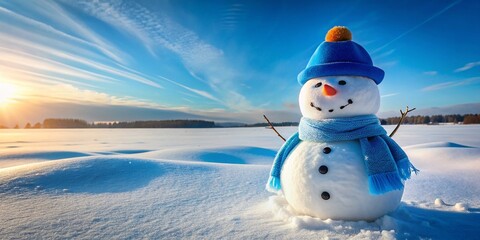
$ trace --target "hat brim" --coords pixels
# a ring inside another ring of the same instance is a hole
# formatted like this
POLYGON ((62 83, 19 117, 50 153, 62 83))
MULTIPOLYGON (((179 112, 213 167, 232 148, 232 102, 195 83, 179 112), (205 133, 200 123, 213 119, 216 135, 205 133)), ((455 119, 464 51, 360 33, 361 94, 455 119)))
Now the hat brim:
POLYGON ((339 62, 335 63, 328 63, 319 65, 315 65, 305 69, 297 75, 298 82, 302 85, 306 83, 309 80, 313 78, 329 76, 360 76, 369 78, 373 80, 377 85, 381 83, 384 77, 384 71, 379 68, 374 66, 357 63, 349 62, 339 62))

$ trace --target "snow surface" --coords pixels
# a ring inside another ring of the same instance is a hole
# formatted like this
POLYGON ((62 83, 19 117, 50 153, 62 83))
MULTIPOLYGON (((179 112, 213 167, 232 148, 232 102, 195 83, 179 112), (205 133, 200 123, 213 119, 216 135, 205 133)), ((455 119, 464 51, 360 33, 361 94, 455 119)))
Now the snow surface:
MULTIPOLYGON (((357 222, 325 220, 296 215, 286 203, 284 198, 267 192, 264 188, 275 152, 283 143, 272 130, 263 128, 205 129, 140 129, 38 130, 0 130, 0 239, 56 239, 60 238, 105 239, 145 238, 162 239, 192 238, 197 239, 348 239, 416 239, 420 238, 447 239, 477 239, 480 235, 480 125, 428 126, 401 126, 394 139, 404 148, 414 164, 421 169, 421 173, 407 182, 401 205, 396 211, 372 222, 357 222)), ((295 127, 278 128, 285 137, 296 131, 295 127)), ((394 126, 388 126, 386 131, 391 132, 394 126)))

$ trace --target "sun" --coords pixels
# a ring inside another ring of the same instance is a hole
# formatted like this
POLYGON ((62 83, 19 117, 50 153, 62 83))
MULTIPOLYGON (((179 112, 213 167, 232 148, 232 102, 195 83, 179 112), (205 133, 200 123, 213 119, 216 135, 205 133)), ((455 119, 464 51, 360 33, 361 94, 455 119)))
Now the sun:
POLYGON ((4 105, 11 102, 15 96, 17 91, 17 88, 13 85, 8 83, 4 83, 0 82, 0 105, 4 105))

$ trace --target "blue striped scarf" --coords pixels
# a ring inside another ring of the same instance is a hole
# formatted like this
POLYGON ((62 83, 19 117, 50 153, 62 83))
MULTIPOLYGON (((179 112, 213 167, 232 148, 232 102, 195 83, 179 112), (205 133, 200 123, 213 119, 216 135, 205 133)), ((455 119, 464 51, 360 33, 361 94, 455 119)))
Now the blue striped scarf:
POLYGON ((412 171, 417 173, 418 171, 410 162, 406 154, 395 141, 386 135, 386 131, 380 125, 378 119, 375 115, 367 115, 355 117, 317 120, 302 118, 299 125, 299 132, 291 136, 284 144, 275 157, 267 185, 267 190, 275 192, 281 189, 280 177, 282 165, 290 153, 301 141, 320 142, 346 141, 351 140, 359 140, 368 177, 369 190, 371 194, 382 194, 389 191, 403 189, 403 185, 402 181, 410 178, 412 171))

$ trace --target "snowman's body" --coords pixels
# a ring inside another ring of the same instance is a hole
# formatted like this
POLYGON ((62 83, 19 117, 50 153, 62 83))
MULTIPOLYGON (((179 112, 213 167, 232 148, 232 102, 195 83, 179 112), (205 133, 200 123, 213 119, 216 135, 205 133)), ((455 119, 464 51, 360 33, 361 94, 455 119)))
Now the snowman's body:
POLYGON ((358 140, 337 142, 319 143, 303 141, 293 150, 285 161, 281 175, 282 190, 287 201, 298 213, 325 219, 360 220, 373 220, 396 209, 401 199, 403 191, 398 190, 379 195, 370 194, 365 166, 358 140), (330 198, 325 199, 326 195, 330 198))

